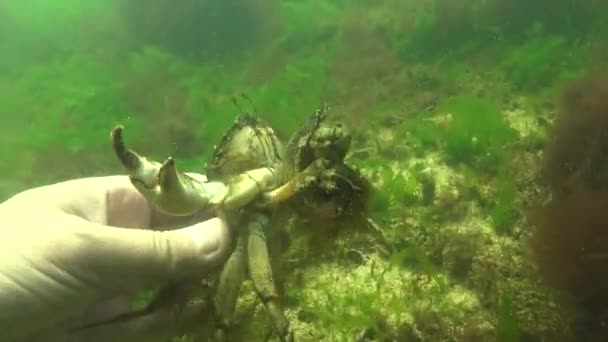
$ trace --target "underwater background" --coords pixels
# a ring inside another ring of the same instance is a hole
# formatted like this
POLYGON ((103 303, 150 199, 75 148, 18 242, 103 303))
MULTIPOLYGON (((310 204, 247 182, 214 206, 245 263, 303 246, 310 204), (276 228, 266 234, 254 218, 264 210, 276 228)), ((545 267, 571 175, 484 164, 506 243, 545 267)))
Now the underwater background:
MULTIPOLYGON (((0 2, 0 201, 27 188, 77 177, 123 173, 111 149, 109 132, 117 123, 126 126, 132 147, 159 161, 173 155, 182 170, 200 171, 239 112, 232 99, 246 93, 259 116, 270 123, 285 140, 317 109, 328 103, 331 113, 348 126, 354 138, 347 163, 356 167, 375 185, 366 225, 312 230, 294 229, 269 237, 274 271, 285 312, 299 341, 608 341, 608 81, 606 70, 608 54, 608 2, 599 0, 182 0, 33 0, 0 2)), ((240 295, 230 341, 264 341, 272 326, 250 283, 245 283, 240 295)), ((203 334, 178 337, 172 341, 206 340, 203 334)))

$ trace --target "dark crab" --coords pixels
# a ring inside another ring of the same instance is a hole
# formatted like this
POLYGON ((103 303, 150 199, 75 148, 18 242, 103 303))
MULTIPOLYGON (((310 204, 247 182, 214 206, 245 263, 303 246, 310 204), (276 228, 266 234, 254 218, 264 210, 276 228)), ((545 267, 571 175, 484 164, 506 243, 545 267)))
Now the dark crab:
POLYGON ((318 110, 292 137, 285 148, 272 129, 260 119, 248 114, 239 116, 214 151, 213 159, 206 171, 207 179, 200 179, 177 170, 174 159, 170 158, 162 164, 148 159, 125 147, 120 126, 112 134, 115 153, 127 171, 134 186, 154 205, 164 212, 174 215, 187 215, 211 208, 221 215, 240 217, 234 228, 237 233, 236 247, 224 265, 217 280, 212 301, 217 323, 216 337, 222 340, 233 316, 241 285, 247 275, 251 279, 257 295, 265 307, 272 320, 275 331, 282 341, 290 341, 294 339, 289 323, 280 307, 271 268, 264 230, 277 206, 287 205, 301 215, 336 219, 364 212, 370 188, 366 180, 357 172, 344 163, 344 159, 350 146, 350 136, 342 124, 326 124, 326 111, 318 110))

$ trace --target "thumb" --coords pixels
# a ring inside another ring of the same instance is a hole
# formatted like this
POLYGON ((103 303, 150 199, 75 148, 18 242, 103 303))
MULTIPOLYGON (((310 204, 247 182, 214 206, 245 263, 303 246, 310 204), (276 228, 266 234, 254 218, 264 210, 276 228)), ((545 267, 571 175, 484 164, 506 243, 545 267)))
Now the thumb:
POLYGON ((117 286, 124 290, 125 285, 137 288, 152 286, 170 279, 197 277, 202 277, 212 269, 221 264, 228 255, 231 243, 229 228, 226 222, 218 217, 191 226, 171 231, 156 231, 137 229, 130 229, 102 226, 97 229, 87 229, 80 232, 84 246, 79 246, 80 254, 72 260, 80 271, 87 273, 100 281, 100 286, 117 286))

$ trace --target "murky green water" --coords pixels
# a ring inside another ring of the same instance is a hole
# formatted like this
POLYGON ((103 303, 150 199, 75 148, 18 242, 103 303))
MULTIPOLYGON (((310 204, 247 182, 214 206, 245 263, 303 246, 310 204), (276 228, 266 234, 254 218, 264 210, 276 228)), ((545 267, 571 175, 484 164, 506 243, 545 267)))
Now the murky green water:
MULTIPOLYGON (((196 0, 177 2, 165 0, 35 0, 0 2, 0 174, 0 199, 27 188, 73 178, 123 173, 110 147, 109 132, 117 123, 126 126, 132 147, 159 161, 173 155, 184 171, 201 171, 240 110, 232 101, 244 94, 252 100, 241 104, 269 123, 284 142, 316 110, 329 104, 331 118, 344 122, 353 136, 346 164, 358 169, 375 187, 363 223, 330 223, 318 230, 297 222, 273 228, 267 239, 282 307, 298 341, 563 341, 608 341, 608 278, 603 275, 608 265, 608 217, 600 204, 607 199, 608 143, 608 79, 602 77, 608 52, 607 5, 601 1, 447 0, 309 1, 269 0, 196 0)), ((272 333, 272 323, 248 280, 241 290, 228 341, 262 341, 272 333)), ((205 331, 175 338, 181 341, 206 340, 214 322, 208 322, 205 331)))

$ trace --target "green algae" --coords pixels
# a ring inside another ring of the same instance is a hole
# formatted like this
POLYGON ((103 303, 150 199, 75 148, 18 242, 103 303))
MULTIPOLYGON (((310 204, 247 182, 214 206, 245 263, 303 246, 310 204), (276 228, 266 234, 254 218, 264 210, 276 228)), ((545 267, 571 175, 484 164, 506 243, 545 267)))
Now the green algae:
MULTIPOLYGON (((132 13, 121 12, 123 1, 39 2, 0 4, 0 63, 0 122, 4 131, 0 140, 4 148, 0 196, 6 197, 20 189, 68 178, 120 172, 108 144, 108 131, 117 123, 125 125, 128 138, 139 150, 160 160, 174 155, 183 170, 200 171, 224 131, 240 111, 231 101, 244 93, 252 100, 245 110, 254 110, 286 138, 316 109, 327 102, 335 115, 354 130, 353 150, 361 151, 357 163, 374 181, 376 189, 368 212, 388 241, 377 241, 376 232, 367 231, 340 243, 311 247, 308 234, 293 232, 277 264, 288 263, 277 278, 285 293, 286 310, 297 331, 313 340, 350 341, 361 336, 399 340, 510 340, 516 335, 550 340, 564 323, 552 297, 536 281, 522 250, 514 247, 530 227, 521 221, 522 204, 534 200, 533 183, 522 190, 517 177, 503 170, 510 159, 523 153, 537 154, 543 149, 544 123, 552 117, 552 93, 591 64, 607 31, 602 20, 589 15, 590 11, 604 12, 587 0, 574 9, 569 1, 457 2, 447 0, 403 1, 247 1, 243 4, 202 1, 197 6, 218 8, 215 19, 196 11, 164 23, 157 9, 178 5, 168 1, 132 2, 132 13), (535 135, 523 140, 513 128, 522 122, 520 117, 505 121, 505 111, 512 111, 520 95, 530 100, 523 108, 535 135), (134 32, 130 16, 141 13, 149 32, 134 32), (242 35, 234 27, 257 28, 242 35), (352 254, 360 255, 357 262, 343 259, 352 254), (199 22, 194 29, 178 22, 199 22), (391 133, 390 139, 378 139, 383 132, 391 133), (318 251, 325 259, 310 258, 318 251), (160 30, 167 35, 155 42, 160 30)), ((246 285, 236 318, 241 322, 234 334, 250 340, 262 339, 267 317, 246 285)), ((186 6, 173 13, 185 13, 186 6)))

